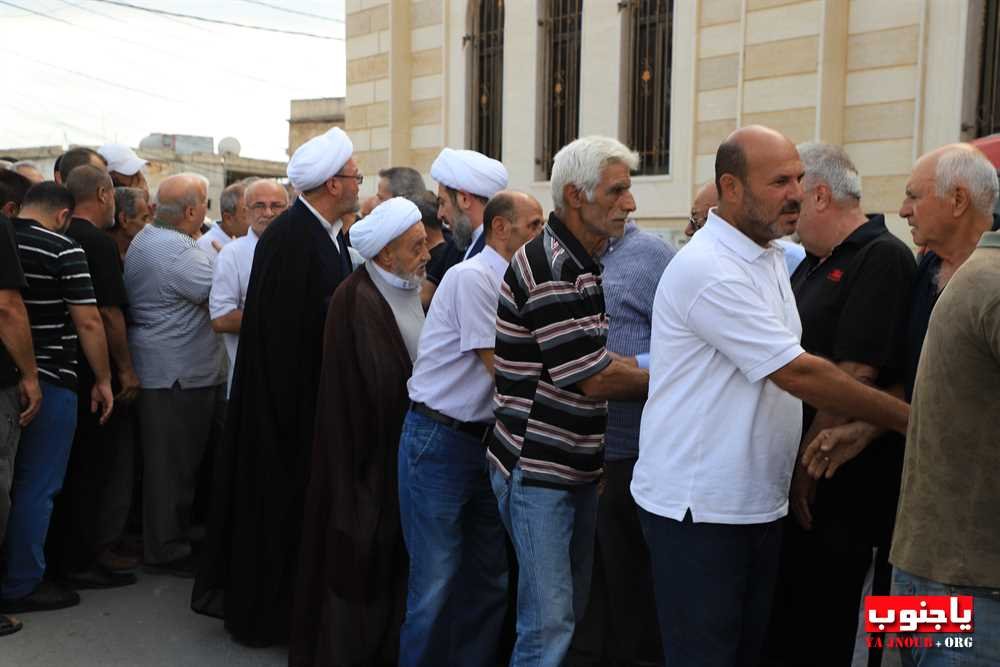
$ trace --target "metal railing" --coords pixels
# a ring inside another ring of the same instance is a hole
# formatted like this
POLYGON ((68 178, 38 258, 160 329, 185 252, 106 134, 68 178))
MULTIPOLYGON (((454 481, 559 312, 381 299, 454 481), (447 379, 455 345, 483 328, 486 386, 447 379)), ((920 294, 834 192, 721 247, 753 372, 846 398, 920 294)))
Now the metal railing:
POLYGON ((577 137, 579 129, 580 75, 582 0, 542 0, 543 18, 538 21, 542 32, 541 97, 541 151, 536 163, 544 180, 550 178, 553 157, 560 148, 577 137))
POLYGON ((670 114, 673 0, 625 0, 618 5, 625 13, 625 69, 624 112, 626 124, 625 133, 628 145, 640 154, 639 174, 663 174, 669 172, 670 142, 670 114))
POLYGON ((981 137, 1000 132, 1000 0, 987 0, 985 10, 985 22, 984 26, 979 99, 976 118, 976 136, 981 137))
POLYGON ((463 44, 470 47, 468 98, 469 140, 471 148, 497 160, 502 159, 502 113, 504 57, 504 0, 471 0, 470 5, 470 26, 472 31, 463 38, 463 44))

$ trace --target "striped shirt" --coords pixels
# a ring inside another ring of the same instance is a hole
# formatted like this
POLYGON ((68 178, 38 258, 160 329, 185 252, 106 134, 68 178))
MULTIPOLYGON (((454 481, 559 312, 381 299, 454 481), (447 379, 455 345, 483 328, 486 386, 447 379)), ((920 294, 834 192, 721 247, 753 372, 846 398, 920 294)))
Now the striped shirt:
POLYGON ((208 303, 212 282, 212 261, 192 238, 175 230, 148 224, 134 238, 126 255, 125 266, 125 281, 131 317, 128 339, 134 365, 142 387, 146 389, 171 388, 176 382, 184 389, 210 387, 225 382, 225 353, 218 336, 211 327, 208 303))
POLYGON ((76 242, 64 235, 47 230, 35 221, 20 218, 13 221, 19 256, 27 284, 22 293, 29 320, 40 379, 75 391, 77 380, 77 357, 78 337, 69 312, 70 305, 97 305, 85 252, 76 242))
POLYGON ((603 451, 607 417, 607 402, 586 397, 577 384, 601 371, 612 362, 606 347, 608 325, 601 281, 601 267, 553 213, 542 234, 516 252, 501 284, 496 326, 495 365, 495 408, 496 424, 488 446, 488 459, 506 475, 517 465, 527 481, 563 487, 596 481, 603 473, 603 451))

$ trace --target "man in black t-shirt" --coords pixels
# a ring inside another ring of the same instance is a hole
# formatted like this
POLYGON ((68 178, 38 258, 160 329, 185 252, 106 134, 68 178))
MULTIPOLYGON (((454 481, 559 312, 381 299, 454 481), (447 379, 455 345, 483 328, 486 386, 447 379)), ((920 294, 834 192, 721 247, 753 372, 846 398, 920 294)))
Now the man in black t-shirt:
MULTIPOLYGON (((808 255, 790 277, 802 324, 802 346, 807 352, 827 358, 859 380, 902 397, 903 346, 899 344, 906 327, 915 268, 912 252, 886 228, 883 215, 866 216, 862 211, 860 178, 848 155, 839 146, 808 144, 798 147, 805 169, 801 211, 797 230, 808 255)), ((901 472, 903 436, 889 432, 859 456, 841 467, 833 478, 815 481, 801 464, 795 467, 789 500, 791 515, 786 522, 783 549, 765 665, 850 665, 853 653, 862 591, 874 549, 888 549, 901 472), (816 628, 822 628, 825 643, 820 652, 812 644, 816 628)), ((804 404, 803 437, 799 457, 818 432, 847 420, 804 404)))
MULTIPOLYGON (((13 469, 21 428, 32 420, 40 407, 41 395, 36 364, 32 348, 30 326, 20 290, 26 286, 10 221, 0 215, 0 544, 3 543, 10 506, 10 491, 13 475, 13 469)), ((0 615, 0 636, 11 634, 21 628, 21 623, 15 619, 0 615)))
POLYGON ((462 260, 463 253, 454 242, 451 232, 444 227, 437 214, 437 199, 430 191, 412 199, 420 211, 427 236, 427 240, 431 258, 426 267, 426 276, 421 291, 421 301, 425 312, 429 307, 437 287, 448 269, 462 260))
MULTIPOLYGON (((56 502, 46 547, 50 573, 76 588, 105 588, 135 583, 135 575, 112 572, 98 564, 98 557, 108 545, 101 544, 99 521, 104 490, 113 483, 109 477, 115 469, 113 462, 115 442, 108 427, 100 426, 97 415, 90 411, 88 398, 95 382, 94 373, 81 350, 77 356, 77 426, 63 489, 56 502)), ((127 301, 120 259, 115 241, 103 231, 113 225, 115 206, 114 186, 106 170, 92 165, 83 165, 73 170, 65 182, 76 203, 74 213, 66 234, 80 245, 86 254, 97 307, 104 327, 110 359, 116 372, 117 401, 125 405, 136 396, 139 384, 129 353, 123 309, 127 301)))

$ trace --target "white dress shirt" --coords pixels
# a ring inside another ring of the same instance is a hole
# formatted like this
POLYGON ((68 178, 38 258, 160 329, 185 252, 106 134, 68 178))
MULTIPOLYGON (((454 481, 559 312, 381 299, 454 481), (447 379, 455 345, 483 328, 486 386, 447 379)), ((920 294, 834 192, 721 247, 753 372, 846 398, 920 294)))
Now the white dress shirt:
POLYGON ((451 418, 466 422, 493 422, 494 380, 476 353, 477 349, 493 349, 495 345, 496 319, 500 285, 509 263, 488 244, 481 252, 469 260, 458 263, 448 270, 437 289, 426 317, 412 374, 407 386, 411 400, 423 403, 451 418))
POLYGON ((343 226, 342 220, 338 220, 332 224, 311 205, 306 198, 300 196, 299 198, 309 211, 313 213, 334 242, 334 245, 339 255, 340 249, 337 237, 343 226))
POLYGON ((219 246, 224 247, 232 241, 235 240, 223 231, 219 223, 215 223, 210 226, 210 230, 203 234, 195 243, 214 260, 218 254, 212 242, 214 241, 218 242, 219 246))
MULTIPOLYGON (((246 235, 223 247, 215 261, 209 303, 210 316, 213 320, 236 310, 243 310, 245 303, 254 253, 258 238, 251 227, 246 235)), ((226 333, 222 334, 229 362, 229 369, 227 389, 227 397, 231 386, 239 338, 239 334, 226 333)))
POLYGON ((782 250, 773 243, 763 249, 711 210, 705 227, 674 257, 658 283, 653 309, 649 398, 642 414, 638 460, 630 488, 637 503, 649 512, 681 522, 689 509, 694 521, 728 524, 753 524, 771 522, 787 514, 789 486, 801 434, 802 403, 767 378, 805 352, 800 345, 801 325, 782 250))

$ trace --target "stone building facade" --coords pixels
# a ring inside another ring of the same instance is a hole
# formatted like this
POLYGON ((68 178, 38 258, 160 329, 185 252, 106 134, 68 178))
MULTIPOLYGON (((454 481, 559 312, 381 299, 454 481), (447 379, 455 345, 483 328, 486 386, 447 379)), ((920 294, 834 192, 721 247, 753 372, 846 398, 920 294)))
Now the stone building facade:
MULTIPOLYGON (((669 13, 669 49, 651 75, 669 77, 669 160, 664 172, 633 177, 639 223, 673 237, 685 224, 694 190, 713 176, 715 147, 731 130, 748 123, 762 123, 779 129, 796 141, 818 140, 843 144, 861 171, 866 210, 894 213, 900 205, 906 178, 916 156, 945 143, 972 138, 984 132, 976 116, 988 82, 983 60, 992 32, 983 23, 997 20, 997 0, 660 0, 669 13)), ((484 92, 473 82, 483 64, 473 49, 483 12, 502 13, 502 79, 490 93, 502 95, 502 160, 511 174, 511 186, 533 192, 548 209, 552 199, 539 158, 551 102, 551 87, 564 85, 550 70, 563 64, 546 40, 567 38, 545 26, 566 24, 564 13, 575 12, 577 46, 570 63, 577 70, 575 136, 601 132, 628 141, 627 119, 631 106, 629 77, 641 75, 648 81, 649 69, 636 64, 630 15, 658 0, 347 0, 347 125, 361 168, 368 176, 389 165, 411 164, 424 174, 442 146, 471 147, 476 101, 484 92)), ((908 241, 905 223, 892 215, 889 223, 908 241)), ((372 191, 375 178, 364 185, 372 191)))

